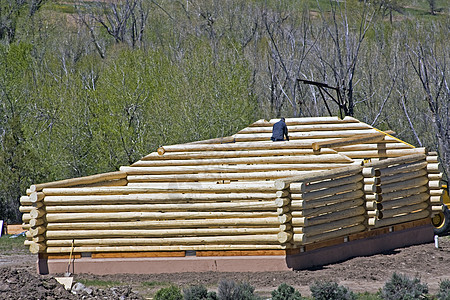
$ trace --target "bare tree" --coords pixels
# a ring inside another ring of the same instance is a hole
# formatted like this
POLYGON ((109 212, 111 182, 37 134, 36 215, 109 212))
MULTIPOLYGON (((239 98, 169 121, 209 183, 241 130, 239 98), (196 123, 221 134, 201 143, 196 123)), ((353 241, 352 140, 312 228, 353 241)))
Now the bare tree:
POLYGON ((437 149, 440 155, 441 160, 447 179, 450 172, 450 91, 447 79, 448 74, 448 70, 446 69, 448 56, 448 44, 441 55, 433 46, 437 44, 430 41, 426 44, 419 43, 414 47, 409 47, 409 58, 413 68, 419 79, 423 90, 425 93, 425 100, 428 105, 437 140, 437 149))

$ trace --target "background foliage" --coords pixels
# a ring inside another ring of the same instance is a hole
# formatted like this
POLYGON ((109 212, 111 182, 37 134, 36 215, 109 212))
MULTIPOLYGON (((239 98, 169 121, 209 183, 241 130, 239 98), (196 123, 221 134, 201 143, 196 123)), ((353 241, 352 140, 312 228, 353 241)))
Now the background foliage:
POLYGON ((161 146, 230 135, 260 118, 307 116, 324 116, 329 114, 316 88, 298 83, 297 78, 320 81, 341 88, 344 101, 339 105, 327 99, 332 115, 345 112, 379 128, 395 130, 400 139, 439 152, 446 172, 450 164, 450 100, 448 84, 449 36, 449 7, 446 1, 359 0, 338 1, 182 0, 126 0, 92 1, 0 0, 0 219, 20 223, 19 198, 30 184, 118 170, 121 165, 128 165, 161 146))

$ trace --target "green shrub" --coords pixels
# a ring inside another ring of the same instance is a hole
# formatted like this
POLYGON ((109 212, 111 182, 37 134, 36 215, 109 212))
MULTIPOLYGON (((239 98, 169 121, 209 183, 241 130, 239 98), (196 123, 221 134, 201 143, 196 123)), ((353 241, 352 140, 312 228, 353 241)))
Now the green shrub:
POLYGON ((157 292, 154 297, 154 300, 183 300, 183 297, 181 292, 179 288, 173 285, 171 285, 171 286, 163 288, 162 288, 159 290, 157 292))
POLYGON ((442 300, 450 300, 450 280, 446 279, 446 280, 440 282, 439 289, 439 291, 437 295, 437 299, 442 300))
POLYGON ((312 295, 315 300, 355 300, 356 298, 355 294, 343 286, 338 285, 336 282, 326 281, 316 281, 310 288, 312 295))
POLYGON ((218 285, 218 300, 256 300, 260 298, 254 294, 254 288, 247 283, 237 283, 232 280, 221 280, 218 285))
POLYGON ((202 285, 198 285, 194 286, 191 286, 185 289, 183 289, 183 292, 184 300, 217 300, 217 296, 215 292, 208 292, 206 288, 202 285))
POLYGON ((300 293, 301 292, 296 291, 293 287, 284 283, 279 286, 277 290, 272 291, 272 300, 299 300, 303 299, 300 293))
POLYGON ((428 288, 426 284, 422 284, 418 278, 410 279, 406 275, 398 274, 394 272, 390 280, 386 282, 381 292, 381 298, 388 300, 403 300, 416 299, 423 298, 428 292, 428 288))

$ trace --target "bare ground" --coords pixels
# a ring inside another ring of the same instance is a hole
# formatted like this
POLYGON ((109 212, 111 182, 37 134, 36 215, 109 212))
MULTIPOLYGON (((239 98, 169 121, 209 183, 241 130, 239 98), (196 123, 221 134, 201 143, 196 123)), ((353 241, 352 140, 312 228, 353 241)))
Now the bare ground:
MULTIPOLYGON (((182 287, 192 285, 203 284, 210 290, 215 290, 219 281, 225 279, 248 282, 255 288, 257 293, 264 296, 270 296, 270 292, 275 289, 282 283, 286 283, 296 288, 305 296, 310 294, 309 285, 318 280, 331 280, 347 287, 355 292, 366 292, 375 293, 381 288, 394 272, 405 274, 411 277, 419 277, 421 281, 428 284, 430 294, 436 294, 441 280, 450 279, 450 238, 444 237, 439 240, 440 248, 436 249, 432 243, 402 248, 386 253, 365 257, 358 257, 339 263, 325 266, 311 270, 276 272, 246 273, 219 273, 215 272, 142 275, 130 274, 100 275, 82 274, 73 274, 74 280, 83 282, 87 284, 98 282, 117 286, 94 287, 92 294, 88 296, 84 295, 84 299, 120 299, 136 299, 140 296, 145 299, 149 299, 160 288, 172 283, 182 287)), ((82 299, 81 296, 73 295, 63 290, 53 282, 51 276, 40 276, 36 274, 35 267, 36 256, 26 254, 0 255, 0 299, 40 299, 30 297, 38 291, 41 299, 82 299)))

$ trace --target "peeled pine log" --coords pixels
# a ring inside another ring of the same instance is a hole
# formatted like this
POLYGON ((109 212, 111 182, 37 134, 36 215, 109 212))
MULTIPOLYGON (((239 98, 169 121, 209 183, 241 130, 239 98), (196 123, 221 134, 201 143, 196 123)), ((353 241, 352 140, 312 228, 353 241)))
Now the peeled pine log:
MULTIPOLYGON (((184 251, 191 250, 195 251, 210 250, 279 250, 287 248, 279 244, 266 244, 242 245, 220 244, 216 245, 212 244, 208 245, 185 245, 163 246, 103 246, 99 247, 93 246, 87 246, 75 247, 72 251, 77 253, 84 252, 140 252, 163 251, 184 251)), ((70 253, 72 249, 70 247, 49 247, 46 249, 46 253, 70 253)))
POLYGON ((343 237, 354 233, 361 232, 365 230, 365 226, 361 224, 358 224, 353 226, 335 230, 336 231, 331 231, 313 236, 314 237, 308 237, 303 234, 294 234, 294 238, 293 239, 294 243, 304 244, 308 244, 337 238, 339 237, 343 237))
POLYGON ((438 156, 427 155, 426 160, 429 163, 437 163, 439 162, 438 157, 438 156))
POLYGON ((292 163, 284 164, 272 164, 250 165, 243 164, 237 165, 206 165, 184 166, 171 166, 149 167, 127 167, 122 169, 127 170, 128 174, 129 174, 128 179, 130 179, 132 175, 169 175, 182 174, 213 173, 223 172, 234 173, 269 171, 295 170, 300 171, 311 170, 330 169, 348 166, 348 162, 344 163, 328 163, 315 163, 311 164, 307 163, 301 164, 292 163))
POLYGON ((38 184, 30 186, 30 192, 37 192, 41 191, 45 188, 56 187, 67 187, 85 184, 89 184, 116 179, 121 179, 126 178, 127 174, 125 172, 118 171, 114 172, 106 173, 82 177, 63 180, 46 183, 38 184))
POLYGON ((30 234, 34 237, 35 236, 41 235, 46 232, 46 228, 43 226, 37 226, 39 227, 32 228, 29 230, 30 234))
POLYGON ((119 229, 109 230, 70 230, 58 231, 48 230, 45 237, 49 240, 68 239, 91 238, 113 238, 150 237, 158 238, 184 236, 220 236, 243 235, 254 235, 267 234, 271 235, 279 233, 279 227, 268 228, 213 228, 191 229, 180 228, 168 229, 155 229, 149 230, 141 229, 117 230, 119 229))
POLYGON ((365 185, 369 184, 378 185, 381 183, 381 178, 379 177, 365 177, 363 181, 365 185))
POLYGON ((31 248, 29 248, 31 253, 35 254, 44 252, 46 249, 46 245, 45 245, 41 243, 32 242, 29 246, 31 248))
MULTIPOLYGON (((356 135, 360 135, 373 133, 377 133, 377 131, 373 129, 359 129, 355 130, 346 130, 324 131, 319 131, 297 132, 289 132, 289 136, 290 140, 307 139, 339 138, 343 138, 352 137, 356 135)), ((272 133, 241 134, 240 133, 234 135, 236 142, 262 141, 270 140, 272 133)))
MULTIPOLYGON (((93 239, 74 239, 74 246, 109 246, 113 245, 122 246, 167 245, 191 245, 216 244, 220 243, 229 244, 279 244, 277 234, 268 234, 266 235, 244 235, 222 236, 185 237, 163 238, 115 238, 93 239)), ((72 246, 72 239, 66 240, 47 240, 45 244, 49 247, 57 247, 72 246)))
POLYGON ((396 200, 386 201, 383 202, 383 210, 387 210, 399 207, 411 205, 420 203, 428 201, 428 197, 429 197, 427 193, 420 193, 422 194, 418 194, 410 196, 404 198, 400 198, 396 200))
POLYGON ((34 236, 32 237, 32 241, 36 243, 41 243, 45 242, 46 238, 42 235, 37 235, 39 236, 34 236))
POLYGON ((438 174, 429 173, 428 175, 428 179, 431 181, 440 181, 442 179, 443 175, 443 173, 436 173, 438 174))
POLYGON ((30 192, 29 198, 32 203, 37 203, 43 200, 45 196, 45 194, 41 192, 32 192, 31 194, 30 192))
POLYGON ((420 170, 425 170, 426 166, 426 162, 412 162, 414 163, 410 163, 398 165, 391 167, 380 169, 380 177, 384 178, 388 178, 399 174, 412 173, 417 172, 420 170))
MULTIPOLYGON (((415 154, 406 155, 402 157, 393 158, 380 161, 370 162, 365 165, 368 167, 373 167, 377 168, 382 169, 389 167, 389 166, 398 165, 416 162, 418 161, 425 160, 426 157, 425 152, 425 148, 415 148, 410 150, 418 150, 422 151, 422 152, 415 154)), ((406 153, 410 153, 407 150, 406 153)))
POLYGON ((58 223, 48 223, 46 226, 47 230, 113 230, 111 229, 123 230, 127 229, 138 230, 152 228, 164 229, 177 228, 200 228, 205 227, 209 228, 225 226, 234 227, 232 226, 253 227, 275 227, 280 225, 279 218, 275 216, 273 217, 251 218, 240 218, 206 219, 178 220, 175 222, 172 220, 165 220, 147 221, 143 220, 137 221, 111 222, 96 222, 68 223, 64 222, 58 223))
POLYGON ((250 183, 246 182, 242 183, 219 184, 197 183, 148 183, 130 184, 129 186, 119 187, 102 187, 80 188, 48 188, 44 189, 45 194, 50 196, 61 195, 104 195, 137 194, 166 192, 170 193, 191 192, 195 192, 199 193, 204 192, 225 192, 229 193, 244 192, 251 192, 255 191, 262 192, 275 192, 277 191, 271 182, 267 181, 265 182, 254 182, 250 183))
POLYGON ((234 143, 235 141, 234 137, 232 136, 226 136, 228 137, 223 137, 208 139, 207 140, 195 141, 187 144, 217 144, 230 143, 234 143))
POLYGON ((246 192, 244 193, 171 193, 169 194, 165 193, 117 195, 98 195, 52 196, 47 196, 44 201, 45 205, 50 206, 56 205, 60 206, 67 205, 102 204, 109 204, 113 203, 118 204, 138 204, 175 203, 179 203, 192 201, 201 202, 235 201, 268 200, 272 200, 275 198, 273 192, 269 193, 253 192, 246 192))
POLYGON ((247 202, 238 201, 234 202, 201 203, 169 204, 140 204, 116 205, 118 204, 110 205, 86 205, 64 206, 47 206, 46 209, 47 213, 62 212, 68 213, 83 212, 116 212, 120 211, 127 212, 149 212, 156 211, 161 212, 184 211, 254 211, 276 211, 276 207, 273 201, 257 201, 247 202))
POLYGON ((31 211, 30 212, 30 217, 36 219, 43 217, 46 213, 46 211, 42 209, 38 209, 33 207, 31 211))
POLYGON ((440 182, 441 181, 429 181, 428 183, 428 187, 431 189, 440 189, 442 188, 440 182))
POLYGON ((348 184, 328 189, 327 189, 300 194, 298 193, 292 193, 290 198, 292 199, 296 199, 308 201, 316 199, 324 198, 331 195, 336 195, 338 194, 351 192, 355 191, 360 190, 363 186, 362 182, 358 182, 356 183, 348 184))
MULTIPOLYGON (((292 219, 292 215, 290 214, 283 214, 278 216, 278 220, 280 224, 284 224, 290 222, 292 219)), ((305 218, 299 218, 298 224, 304 225, 305 218)))
POLYGON ((363 158, 401 158, 410 155, 417 154, 421 154, 425 155, 425 148, 413 148, 411 149, 406 149, 378 150, 356 151, 338 151, 339 153, 348 157, 352 159, 363 158))
MULTIPOLYGON (((258 142, 237 143, 223 144, 194 144, 172 145, 167 146, 159 147, 157 151, 159 155, 163 155, 168 152, 180 152, 203 151, 225 151, 248 150, 257 150, 280 149, 299 149, 303 148, 310 149, 311 147, 311 143, 300 141, 286 141, 274 142, 267 140, 268 141, 258 142)), ((133 166, 139 165, 136 163, 131 165, 133 166)))
POLYGON ((391 192, 413 188, 421 186, 426 186, 428 182, 428 178, 423 176, 423 177, 406 180, 402 182, 397 182, 389 184, 383 185, 382 184, 382 189, 383 193, 391 193, 391 192))
MULTIPOLYGON (((159 155, 156 151, 150 154, 141 159, 141 161, 152 160, 157 160, 200 159, 223 158, 250 157, 284 156, 285 155, 310 155, 317 154, 314 150, 305 148, 303 149, 295 149, 290 148, 286 149, 278 149, 256 150, 240 150, 218 151, 185 152, 168 152, 163 155, 159 155)), ((125 166, 120 167, 120 170, 132 175, 136 170, 137 166, 134 165, 129 167, 125 166)), ((331 149, 323 149, 322 154, 335 154, 338 152, 331 149)))
POLYGON ((364 192, 367 193, 375 193, 380 194, 382 191, 382 189, 380 185, 370 184, 365 184, 363 188, 364 192))
MULTIPOLYGON (((337 123, 335 124, 315 124, 293 125, 289 125, 288 129, 289 133, 298 132, 321 131, 326 131, 349 130, 372 129, 372 127, 364 123, 337 123)), ((238 134, 245 134, 266 133, 272 133, 272 126, 251 126, 243 129, 238 132, 238 134)))
POLYGON ((375 150, 381 151, 386 150, 411 149, 415 149, 412 146, 404 143, 400 143, 396 141, 390 140, 385 140, 375 143, 367 144, 363 144, 351 145, 339 147, 333 147, 333 150, 340 152, 360 151, 375 150))
POLYGON ((442 201, 441 196, 430 196, 430 203, 435 204, 440 203, 438 204, 442 204, 442 201))
POLYGON ((420 187, 406 188, 406 189, 393 192, 389 193, 383 193, 382 199, 382 203, 386 202, 384 201, 389 201, 394 199, 407 197, 415 194, 419 194, 425 192, 428 190, 426 186, 418 186, 420 187))
POLYGON ((284 179, 280 179, 275 181, 275 187, 279 190, 285 189, 290 186, 291 183, 300 182, 307 183, 325 180, 327 179, 353 175, 362 171, 362 167, 358 165, 351 165, 351 166, 325 171, 314 172, 307 175, 296 176, 284 179))
MULTIPOLYGON (((304 188, 303 192, 310 192, 318 190, 327 189, 335 187, 358 182, 362 181, 363 177, 361 174, 356 174, 350 176, 327 180, 315 183, 311 183, 304 186, 304 188)), ((291 182, 290 187, 291 193, 292 191, 301 190, 296 188, 298 184, 300 187, 300 183, 292 183, 291 182)))
POLYGON ((438 205, 440 206, 431 206, 431 211, 434 213, 438 213, 443 212, 443 210, 442 205, 438 205))
MULTIPOLYGON (((341 202, 333 204, 318 207, 307 209, 301 210, 302 216, 310 218, 311 217, 313 217, 321 215, 327 213, 331 213, 344 210, 350 209, 350 208, 363 205, 364 201, 362 198, 358 198, 360 199, 353 199, 349 201, 341 202)), ((300 210, 296 205, 295 207, 295 202, 291 204, 291 208, 293 211, 300 210)), ((294 216, 296 215, 295 213, 294 216)))
POLYGON ((196 159, 174 160, 154 160, 142 161, 139 164, 140 167, 151 167, 174 166, 191 166, 210 165, 233 164, 298 164, 305 163, 309 164, 314 163, 351 163, 354 161, 340 154, 322 154, 318 155, 278 156, 256 157, 245 157, 227 158, 205 159, 196 159))
POLYGON ((287 213, 289 213, 291 211, 290 207, 286 206, 282 207, 278 207, 277 210, 276 208, 277 214, 281 215, 287 213))
POLYGON ((32 229, 31 228, 30 224, 22 223, 22 229, 27 231, 28 230, 32 229))
POLYGON ((397 216, 405 214, 408 214, 412 212, 421 210, 429 208, 428 207, 428 203, 422 202, 421 203, 410 205, 400 207, 392 209, 387 210, 387 209, 382 210, 383 215, 383 219, 391 218, 397 216))
POLYGON ((27 223, 32 219, 29 213, 25 213, 23 214, 22 215, 22 221, 25 223, 27 223))
POLYGON ((151 212, 129 212, 107 213, 97 212, 99 213, 48 213, 46 216, 47 222, 74 222, 117 221, 140 220, 145 220, 190 219, 221 218, 225 217, 236 218, 250 218, 271 217, 276 216, 276 212, 272 213, 268 212, 169 212, 165 213, 151 212))
POLYGON ((381 210, 385 207, 380 203, 375 202, 377 201, 367 201, 365 204, 366 209, 369 210, 381 210))
POLYGON ((20 204, 26 206, 30 206, 34 203, 32 203, 29 196, 21 196, 20 199, 20 204))
MULTIPOLYGON (((320 124, 331 124, 354 123, 360 123, 360 121, 352 117, 346 116, 343 120, 336 116, 330 117, 312 117, 290 118, 286 118, 285 121, 288 126, 293 125, 299 125, 320 124)), ((255 127, 266 126, 271 127, 277 122, 281 119, 272 119, 268 121, 263 119, 261 119, 251 124, 250 127, 255 127)))
POLYGON ((387 218, 380 220, 376 220, 378 221, 374 224, 376 228, 388 226, 407 222, 422 219, 429 217, 430 213, 429 211, 425 209, 425 210, 414 212, 404 215, 387 218))
POLYGON ((78 185, 75 187, 88 187, 107 186, 126 186, 128 182, 128 180, 126 179, 119 179, 115 180, 112 180, 99 182, 95 183, 78 185))
POLYGON ((278 240, 279 242, 283 244, 289 242, 293 237, 293 233, 291 232, 280 232, 277 234, 278 240))
POLYGON ((356 191, 352 191, 335 195, 331 195, 327 197, 313 199, 311 200, 297 200, 296 194, 293 195, 291 202, 291 208, 294 210, 306 210, 310 209, 319 208, 326 205, 330 205, 352 200, 358 199, 363 197, 364 195, 363 191, 359 190, 354 190, 356 191))
POLYGON ((273 180, 286 177, 300 175, 309 173, 305 171, 275 171, 271 172, 261 172, 239 173, 216 173, 194 174, 161 175, 142 175, 128 176, 128 183, 145 182, 168 182, 172 181, 179 182, 192 182, 201 181, 212 182, 220 180, 262 180, 271 179, 273 180))
POLYGON ((420 177, 426 178, 424 177, 428 175, 427 174, 426 170, 422 169, 421 169, 414 172, 406 173, 402 173, 386 177, 382 177, 380 182, 384 185, 400 182, 420 177))
POLYGON ((30 213, 33 208, 32 206, 19 206, 19 212, 24 213, 30 213))
POLYGON ((365 194, 365 198, 368 202, 369 201, 381 202, 383 199, 382 195, 378 194, 365 194))
MULTIPOLYGON (((330 213, 315 217, 309 218, 308 218, 305 223, 307 227, 312 226, 330 222, 330 220, 334 220, 332 221, 338 220, 345 219, 357 216, 361 216, 365 214, 365 210, 364 207, 359 206, 357 207, 356 207, 340 211, 330 212, 330 213)), ((292 213, 293 217, 293 221, 292 219, 293 225, 296 218, 295 212, 292 213)))
POLYGON ((45 223, 43 219, 41 218, 42 219, 37 219, 33 218, 29 220, 29 224, 31 227, 35 227, 41 225, 45 223))
POLYGON ((444 191, 443 189, 430 189, 429 192, 430 196, 443 196, 441 195, 445 192, 444 191))
POLYGON ((279 198, 275 199, 275 205, 280 208, 281 207, 283 207, 290 204, 291 203, 291 199, 289 198, 279 198))
POLYGON ((365 216, 357 216, 355 217, 351 217, 344 219, 339 220, 314 226, 309 225, 301 228, 294 228, 294 234, 302 233, 306 237, 312 237, 324 233, 328 231, 339 229, 345 227, 351 226, 357 224, 362 224, 365 220, 365 216))
POLYGON ((359 135, 355 135, 347 138, 343 138, 330 141, 315 142, 312 145, 313 150, 319 150, 322 148, 332 148, 345 146, 357 144, 370 143, 377 142, 383 140, 386 135, 382 133, 378 132, 368 133, 359 135))
POLYGON ((440 164, 438 163, 428 163, 427 167, 427 171, 431 173, 439 173, 440 171, 440 164))

